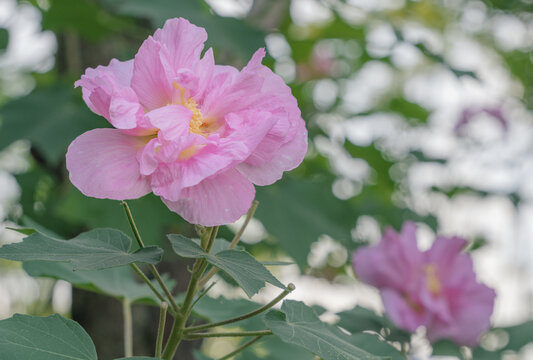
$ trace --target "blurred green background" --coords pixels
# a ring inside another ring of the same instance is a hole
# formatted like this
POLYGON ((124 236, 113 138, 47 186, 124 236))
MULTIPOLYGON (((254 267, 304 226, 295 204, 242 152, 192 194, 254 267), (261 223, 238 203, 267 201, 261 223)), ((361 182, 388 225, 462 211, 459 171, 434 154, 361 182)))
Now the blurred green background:
MULTIPOLYGON (((244 238, 246 248, 260 258, 293 261, 297 264, 273 270, 286 282, 294 282, 299 289, 292 296, 335 312, 361 304, 380 310, 378 293, 354 280, 349 261, 354 248, 377 241, 385 224, 399 228, 406 219, 420 223, 421 246, 427 247, 436 232, 468 237, 479 278, 497 290, 498 298, 493 319, 496 325, 530 324, 533 313, 533 87, 533 2, 526 0, 345 0, 41 0, 28 1, 0 0, 0 234, 0 244, 16 241, 21 237, 6 229, 6 225, 41 226, 66 238, 95 227, 114 227, 129 232, 128 223, 118 202, 87 198, 69 183, 64 158, 67 146, 77 136, 90 129, 109 126, 106 121, 90 112, 73 84, 89 66, 106 65, 112 58, 131 59, 144 39, 168 18, 181 16, 206 29, 218 63, 243 67, 258 47, 266 47, 268 55, 264 63, 284 78, 296 97, 309 130, 309 151, 303 164, 274 185, 256 190, 260 203, 255 220, 244 238)), ((104 307, 111 317, 121 306, 77 289, 72 298, 67 283, 27 279, 17 263, 0 262, 0 317, 7 317, 17 310, 31 313, 72 312, 92 336, 98 327, 107 329, 95 341, 103 358, 114 355, 113 341, 121 332, 95 317, 104 307)), ((192 234, 193 229, 152 195, 129 202, 146 242, 165 246, 163 235, 170 232, 192 234)), ((532 347, 513 346, 489 339, 486 346, 497 359, 507 351, 531 360, 532 347)), ((178 288, 187 264, 167 261, 163 268, 178 277, 178 288)), ((230 283, 214 288, 218 293, 234 296, 230 283)), ((237 226, 220 229, 223 236, 231 237, 237 226)), ((154 314, 138 312, 136 320, 141 323, 154 314)))

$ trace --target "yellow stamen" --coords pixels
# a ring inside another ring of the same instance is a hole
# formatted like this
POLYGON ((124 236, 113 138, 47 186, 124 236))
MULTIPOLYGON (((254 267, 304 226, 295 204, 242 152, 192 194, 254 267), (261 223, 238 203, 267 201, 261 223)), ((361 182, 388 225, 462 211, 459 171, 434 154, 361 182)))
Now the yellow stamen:
POLYGON ((423 267, 426 274, 426 281, 428 289, 433 295, 438 295, 442 291, 442 287, 441 283, 436 274, 436 267, 433 265, 427 265, 423 267))
POLYGON ((188 98, 183 105, 193 112, 189 127, 189 131, 206 137, 210 134, 216 131, 220 127, 216 121, 211 121, 208 119, 204 118, 196 102, 192 98, 188 98))

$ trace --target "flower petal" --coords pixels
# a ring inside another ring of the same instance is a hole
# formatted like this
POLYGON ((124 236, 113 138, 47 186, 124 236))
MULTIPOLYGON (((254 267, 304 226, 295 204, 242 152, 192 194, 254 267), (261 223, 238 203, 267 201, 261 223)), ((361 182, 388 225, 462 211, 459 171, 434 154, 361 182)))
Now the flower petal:
POLYGON ((133 73, 131 81, 131 86, 137 95, 142 106, 149 111, 172 103, 174 90, 171 83, 173 76, 169 67, 168 59, 162 49, 162 45, 151 37, 148 37, 141 46, 135 57, 134 62, 133 73))
POLYGON ((423 325, 425 315, 423 309, 418 309, 416 304, 409 304, 404 297, 402 297, 400 293, 390 289, 384 289, 381 293, 386 312, 395 325, 403 329, 411 332, 415 332, 419 326, 423 325))
POLYGON ((142 107, 139 103, 135 93, 130 87, 126 87, 116 92, 111 98, 109 106, 109 122, 115 127, 119 129, 134 129, 141 125, 144 114, 142 107))
POLYGON ((109 120, 109 107, 113 93, 125 87, 129 86, 133 69, 133 60, 122 62, 112 58, 108 66, 99 66, 95 69, 91 68, 87 68, 86 72, 79 80, 75 82, 75 87, 81 86, 83 98, 90 109, 95 113, 104 117, 109 120))
POLYGON ((66 165, 70 175, 70 180, 81 192, 87 196, 98 198, 106 198, 120 200, 137 198, 145 195, 151 191, 147 179, 139 173, 139 164, 136 158, 136 153, 145 143, 143 138, 126 135, 116 129, 95 129, 82 134, 71 143, 66 154, 66 165))
MULTIPOLYGON (((262 186, 271 184, 280 179, 285 171, 289 171, 295 168, 302 162, 307 150, 307 131, 302 120, 300 129, 296 130, 296 136, 289 142, 284 144, 274 152, 263 150, 269 145, 268 141, 269 135, 267 134, 261 143, 257 147, 247 161, 242 163, 237 166, 238 170, 251 180, 254 184, 262 186), (269 161, 261 161, 257 159, 263 157, 272 159, 269 161), (253 165, 248 161, 252 158, 259 165, 253 165)), ((271 142, 271 147, 275 147, 278 142, 271 142)))
POLYGON ((162 199, 168 207, 179 214, 188 222, 205 226, 216 226, 235 222, 237 220, 248 211, 255 195, 255 189, 251 182, 243 176, 237 171, 232 169, 206 179, 195 186, 183 189, 180 195, 180 199, 176 201, 170 201, 164 198, 162 199))
POLYGON ((393 229, 387 228, 381 242, 375 246, 362 248, 354 253, 353 260, 354 269, 361 280, 380 289, 384 288, 388 288, 410 294, 412 291, 420 288, 420 283, 424 281, 424 278, 420 276, 424 265, 421 251, 417 247, 415 229, 415 224, 408 222, 404 224, 401 234, 396 233, 393 229), (380 266, 375 266, 375 264, 380 264, 380 266))
POLYGON ((447 338, 452 340, 458 344, 473 347, 478 344, 480 336, 491 327, 490 317, 493 311, 496 294, 493 290, 482 284, 476 282, 468 285, 463 288, 461 292, 456 292, 452 295, 448 297, 452 311, 453 321, 445 322, 437 318, 427 326, 427 334, 430 341, 433 342, 443 338, 447 338))
POLYGON ((161 130, 158 134, 166 140, 178 140, 189 132, 189 125, 192 114, 191 110, 190 110, 184 106, 178 105, 169 105, 153 110, 146 114, 147 119, 153 127, 161 130))
POLYGON ((154 194, 161 196, 170 201, 176 201, 182 197, 181 193, 184 188, 188 188, 196 185, 208 178, 214 175, 232 167, 247 154, 247 149, 242 143, 229 143, 224 145, 212 143, 208 143, 203 145, 198 145, 190 150, 192 153, 182 159, 177 159, 168 162, 160 163, 158 169, 151 175, 151 184, 154 194))
POLYGON ((193 69, 196 63, 200 60, 200 56, 204 46, 204 44, 207 39, 207 32, 202 28, 192 24, 188 20, 181 18, 174 18, 166 21, 162 29, 158 29, 154 35, 154 39, 165 47, 168 55, 169 63, 173 71, 176 72, 180 69, 185 68, 193 69))

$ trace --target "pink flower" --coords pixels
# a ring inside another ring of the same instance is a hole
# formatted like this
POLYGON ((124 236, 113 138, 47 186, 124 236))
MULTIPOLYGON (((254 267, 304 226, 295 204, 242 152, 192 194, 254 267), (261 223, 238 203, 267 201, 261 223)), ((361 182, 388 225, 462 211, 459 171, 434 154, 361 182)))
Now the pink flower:
POLYGON ((75 85, 82 87, 83 98, 92 111, 106 118, 114 128, 97 129, 81 134, 69 147, 66 158, 71 181, 86 196, 121 200, 137 198, 151 192, 161 197, 167 206, 189 222, 209 226, 234 222, 249 209, 255 194, 254 185, 269 185, 280 179, 283 173, 300 165, 307 149, 307 132, 296 101, 287 85, 269 69, 260 63, 266 52, 260 48, 240 72, 235 67, 215 65, 211 48, 201 55, 207 35, 204 29, 191 24, 186 20, 181 18, 169 20, 142 44, 134 59, 123 62, 113 59, 108 66, 99 66, 95 69, 89 68, 75 85))
POLYGON ((490 328, 490 317, 494 307, 495 291, 477 281, 470 256, 461 252, 467 242, 457 237, 438 237, 430 249, 421 253, 417 246, 415 225, 409 222, 404 224, 401 234, 387 228, 381 242, 377 246, 363 248, 355 252, 352 260, 355 271, 361 280, 380 289, 387 314, 398 327, 413 333, 420 325, 426 326, 428 338, 432 342, 444 338, 450 339, 461 345, 474 346, 478 343, 480 335, 490 328))

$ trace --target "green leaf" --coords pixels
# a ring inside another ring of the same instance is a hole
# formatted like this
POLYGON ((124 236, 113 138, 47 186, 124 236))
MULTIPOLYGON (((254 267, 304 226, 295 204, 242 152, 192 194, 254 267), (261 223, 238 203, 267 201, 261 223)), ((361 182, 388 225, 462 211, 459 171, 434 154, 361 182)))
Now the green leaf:
MULTIPOLYGON (((136 276, 133 271, 128 267, 119 267, 107 269, 95 270, 80 270, 74 271, 71 264, 45 261, 29 261, 23 263, 23 268, 30 276, 37 277, 46 277, 64 280, 71 283, 74 286, 86 290, 104 294, 120 299, 127 298, 133 303, 144 303, 152 305, 158 305, 159 301, 148 286, 142 282, 136 281, 136 276)), ((173 280, 164 281, 171 290, 175 284, 173 280)), ((154 286, 159 289, 159 285, 154 280, 154 286)))
POLYGON ((140 356, 136 356, 132 357, 116 359, 114 360, 160 360, 161 358, 150 357, 140 356))
POLYGON ((352 333, 359 333, 365 331, 372 331, 378 333, 380 333, 382 329, 388 329, 386 339, 390 341, 410 342, 411 334, 403 330, 399 329, 386 317, 378 315, 374 311, 358 306, 348 311, 342 312, 337 314, 339 317, 339 321, 337 325, 352 333))
POLYGON ((32 234, 19 243, 5 245, 0 248, 0 257, 8 260, 27 261, 38 260, 64 262, 71 262, 75 269, 95 270, 120 266, 136 262, 155 264, 161 260, 163 250, 154 246, 147 247, 130 253, 131 239, 119 230, 105 229, 92 230, 81 234, 70 240, 61 240, 47 236, 41 233, 32 234))
POLYGON ((170 234, 168 237, 175 253, 186 258, 202 258, 214 266, 222 270, 232 277, 246 293, 250 297, 257 293, 261 288, 265 286, 265 282, 284 289, 284 285, 272 275, 268 269, 247 252, 235 249, 223 250, 216 253, 206 253, 195 241, 180 235, 170 234))
POLYGON ((345 334, 336 327, 321 322, 314 310, 308 307, 301 302, 286 300, 282 306, 281 311, 276 310, 272 310, 265 315, 264 320, 267 327, 271 329, 273 333, 285 342, 303 347, 314 354, 326 360, 372 360, 385 359, 381 357, 373 355, 357 346, 353 345, 351 337, 345 334))
POLYGON ((1 125, 0 130, 0 150, 16 140, 23 139, 29 140, 34 148, 42 155, 47 162, 53 165, 59 164, 64 158, 68 146, 79 134, 96 127, 104 127, 108 126, 103 118, 99 118, 95 115, 78 99, 74 97, 74 92, 70 83, 68 87, 59 85, 37 89, 25 97, 14 100, 0 108, 1 125))
POLYGON ((350 338, 350 342, 355 345, 375 355, 383 356, 392 360, 405 360, 405 356, 400 352, 393 346, 387 342, 380 340, 376 335, 370 334, 361 333, 357 334, 353 334, 350 338))
POLYGON ((0 28, 0 51, 5 51, 8 46, 9 42, 9 32, 8 30, 4 28, 0 28))
POLYGON ((356 305, 354 309, 336 314, 339 316, 339 322, 336 324, 352 333, 356 333, 364 331, 369 331, 380 332, 380 330, 387 326, 385 318, 378 315, 373 311, 356 305))
POLYGON ((89 336, 79 324, 74 321, 66 319, 57 314, 47 317, 40 317, 16 314, 11 318, 0 321, 0 345, 1 351, 0 358, 12 360, 26 360, 30 359, 47 360, 97 360, 96 350, 89 336))
POLYGON ((463 356, 461 352, 460 347, 449 340, 440 340, 435 343, 431 344, 433 349, 432 355, 453 356, 457 357, 459 359, 463 359, 463 356))

